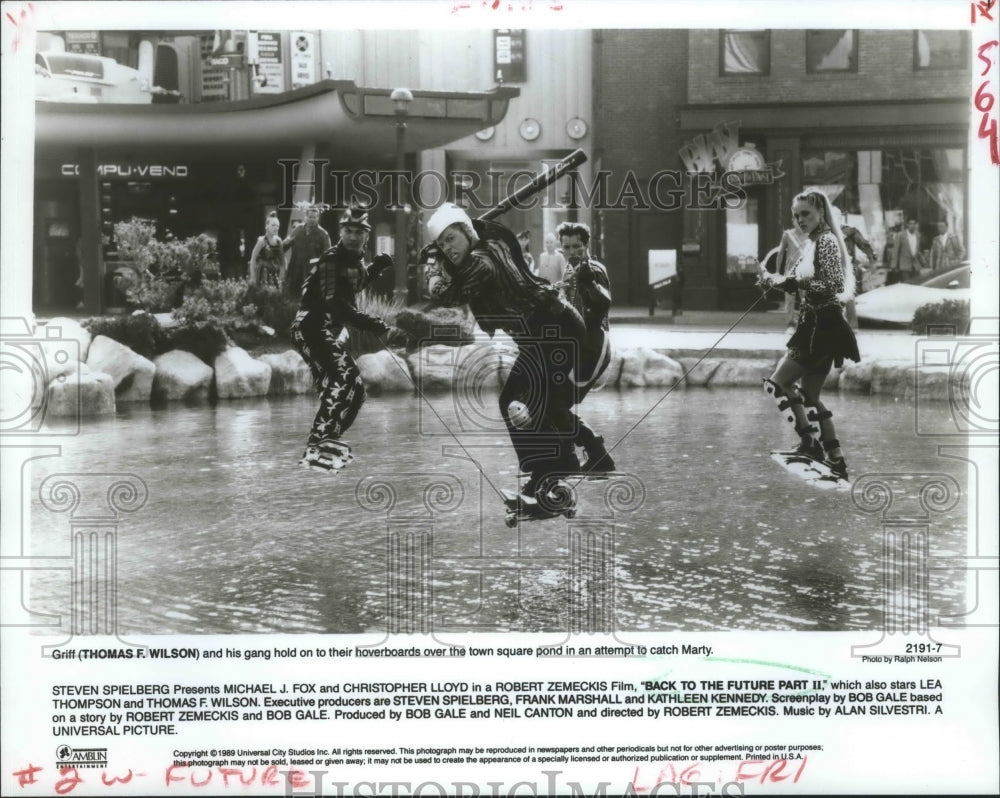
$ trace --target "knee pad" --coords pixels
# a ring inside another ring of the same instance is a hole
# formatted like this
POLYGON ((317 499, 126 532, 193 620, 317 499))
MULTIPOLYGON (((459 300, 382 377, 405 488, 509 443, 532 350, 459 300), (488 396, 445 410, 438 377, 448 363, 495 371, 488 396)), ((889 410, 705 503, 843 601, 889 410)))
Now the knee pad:
POLYGON ((762 382, 764 391, 775 400, 778 408, 787 422, 795 426, 796 420, 792 408, 793 405, 804 404, 803 399, 797 393, 793 396, 788 396, 777 383, 768 378, 763 378, 762 382))
POLYGON ((524 403, 518 400, 515 400, 510 402, 507 408, 507 412, 510 422, 515 428, 523 430, 531 429, 533 425, 533 421, 528 408, 524 403))

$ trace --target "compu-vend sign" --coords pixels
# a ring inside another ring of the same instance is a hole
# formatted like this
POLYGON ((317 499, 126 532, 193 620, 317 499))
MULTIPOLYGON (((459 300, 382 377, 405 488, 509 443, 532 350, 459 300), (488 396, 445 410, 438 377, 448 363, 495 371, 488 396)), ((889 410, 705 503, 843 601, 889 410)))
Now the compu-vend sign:
POLYGON ((785 175, 780 169, 781 161, 768 164, 761 152, 751 145, 739 145, 738 123, 719 123, 708 135, 700 134, 679 150, 678 154, 688 173, 709 173, 724 172, 736 176, 744 186, 770 184, 785 175))
MULTIPOLYGON (((96 173, 101 177, 136 178, 185 178, 189 176, 189 167, 184 164, 118 164, 110 163, 96 165, 96 173)), ((67 163, 60 165, 60 175, 66 177, 74 177, 79 176, 79 164, 67 163)))

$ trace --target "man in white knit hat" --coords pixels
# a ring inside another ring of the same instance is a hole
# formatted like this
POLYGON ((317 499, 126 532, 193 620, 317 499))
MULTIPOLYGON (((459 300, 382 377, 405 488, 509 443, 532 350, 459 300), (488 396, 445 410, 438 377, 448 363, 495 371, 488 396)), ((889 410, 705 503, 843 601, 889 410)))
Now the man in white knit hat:
POLYGON ((507 332, 518 346, 518 355, 501 391, 499 405, 522 471, 531 474, 521 493, 534 498, 547 491, 555 478, 582 470, 573 445, 580 423, 572 409, 576 401, 574 379, 587 334, 582 317, 549 282, 533 274, 525 262, 514 233, 497 223, 471 219, 462 208, 447 202, 432 215, 426 226, 433 243, 424 254, 434 261, 427 268, 429 294, 444 304, 468 304, 482 330, 492 336, 498 328, 507 332))

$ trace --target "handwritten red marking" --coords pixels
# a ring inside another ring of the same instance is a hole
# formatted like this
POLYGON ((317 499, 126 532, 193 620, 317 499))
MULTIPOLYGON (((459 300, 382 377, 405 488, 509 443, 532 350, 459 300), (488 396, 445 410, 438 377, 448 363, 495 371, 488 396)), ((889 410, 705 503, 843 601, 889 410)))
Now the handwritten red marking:
POLYGON ((977 12, 980 16, 988 20, 993 21, 993 18, 990 14, 993 4, 993 0, 989 0, 986 2, 976 2, 970 4, 971 19, 972 25, 977 22, 976 16, 977 12))
POLYGON ((252 769, 249 779, 244 779, 244 775, 242 770, 238 768, 224 767, 220 767, 219 770, 223 778, 223 783, 227 788, 229 785, 229 776, 236 776, 241 784, 248 786, 253 783, 256 776, 256 768, 252 769))
MULTIPOLYGON (((778 783, 791 779, 792 783, 797 783, 801 777, 806 765, 807 757, 803 757, 801 761, 781 759, 765 760, 748 759, 739 762, 730 781, 736 783, 747 781, 756 781, 762 785, 768 783, 778 783), (794 772, 784 773, 789 768, 795 768, 794 772)), ((638 794, 643 793, 659 792, 658 785, 667 784, 688 786, 707 783, 711 776, 706 770, 707 764, 701 761, 685 763, 664 762, 653 780, 644 782, 640 775, 640 767, 636 766, 631 782, 632 791, 638 794)), ((726 776, 720 772, 718 776, 721 781, 726 776)))
POLYGON ((270 786, 279 784, 278 773, 278 767, 275 765, 271 765, 266 768, 262 777, 262 784, 270 786))
POLYGON ((118 783, 125 784, 130 783, 133 778, 139 778, 148 775, 140 772, 134 773, 130 768, 125 776, 109 776, 106 770, 101 772, 101 782, 106 786, 113 786, 118 783))
POLYGON ((34 15, 34 10, 32 4, 28 3, 25 8, 22 8, 19 15, 19 19, 17 19, 9 13, 4 14, 15 28, 15 32, 11 42, 11 50, 16 53, 22 40, 22 34, 26 34, 31 27, 30 24, 34 15))
POLYGON ((985 65, 982 72, 981 71, 980 76, 985 76, 990 70, 994 62, 984 54, 988 48, 999 46, 1000 41, 996 40, 992 40, 981 45, 978 49, 977 56, 985 65))
MULTIPOLYGON (((980 84, 974 96, 975 109, 981 113, 977 134, 979 139, 988 139, 991 164, 1000 165, 1000 142, 998 142, 998 123, 996 117, 990 118, 990 114, 995 104, 995 96, 987 90, 992 81, 988 79, 980 84)), ((987 55, 987 51, 1000 44, 999 40, 991 40, 981 45, 977 51, 977 58, 985 64, 980 76, 987 76, 994 66, 994 60, 987 55)))
MULTIPOLYGON (((280 786, 283 780, 277 765, 269 765, 261 771, 259 777, 257 767, 252 767, 248 770, 232 767, 221 767, 217 768, 225 788, 234 785, 250 786, 257 782, 262 786, 280 786)), ((165 784, 168 788, 173 783, 186 783, 197 788, 202 788, 211 784, 216 772, 210 768, 204 774, 182 766, 171 765, 165 769, 165 784)), ((302 788, 310 785, 310 780, 305 771, 296 769, 288 771, 286 778, 287 784, 294 788, 302 788)))
POLYGON ((62 795, 70 793, 79 784, 83 782, 82 778, 78 773, 76 767, 64 767, 59 769, 59 773, 62 778, 56 782, 54 789, 57 794, 62 795))
POLYGON ((782 759, 769 761, 763 760, 744 760, 737 768, 736 781, 758 780, 760 784, 781 782, 791 778, 793 783, 797 783, 805 767, 808 757, 803 757, 801 763, 795 773, 794 778, 790 775, 782 776, 780 775, 788 765, 788 760, 782 759), (760 773, 744 771, 744 767, 755 767, 760 765, 767 765, 760 773))
POLYGON ((18 785, 22 787, 37 783, 36 774, 42 771, 41 766, 35 766, 29 763, 27 768, 13 772, 12 775, 18 779, 18 785))

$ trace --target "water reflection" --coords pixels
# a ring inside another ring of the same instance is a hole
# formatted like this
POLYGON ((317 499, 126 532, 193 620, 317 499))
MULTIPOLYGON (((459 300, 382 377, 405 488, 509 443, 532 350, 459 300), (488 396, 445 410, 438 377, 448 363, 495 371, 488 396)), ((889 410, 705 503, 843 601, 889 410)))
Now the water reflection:
MULTIPOLYGON (((515 486, 515 462, 504 436, 493 429, 455 439, 447 434, 455 409, 448 397, 435 398, 431 409, 413 397, 372 397, 349 436, 359 459, 335 478, 305 471, 295 466, 315 407, 311 397, 234 402, 208 407, 124 408, 115 419, 86 423, 59 455, 34 463, 31 541, 35 552, 69 554, 69 520, 38 505, 38 485, 51 473, 129 472, 144 479, 150 495, 142 511, 122 519, 118 541, 118 629, 127 633, 198 633, 418 631, 557 631, 601 628, 638 631, 877 629, 883 621, 881 516, 860 511, 849 494, 812 490, 770 462, 768 449, 789 443, 789 433, 766 400, 744 389, 690 390, 668 395, 649 389, 594 394, 586 401, 585 418, 611 442, 620 468, 634 477, 626 499, 606 495, 612 482, 579 483, 577 517, 508 527, 495 488, 515 486), (372 490, 386 485, 388 499, 372 490)), ((937 456, 934 440, 914 436, 913 407, 879 399, 842 396, 831 399, 853 473, 949 474, 962 489, 958 503, 926 521, 932 559, 966 551, 965 464, 937 456)), ((965 589, 961 573, 930 571, 930 616, 961 614, 965 589)), ((36 575, 31 590, 32 610, 64 615, 70 589, 68 571, 36 575)), ((917 508, 921 477, 896 477, 897 508, 917 508)))

